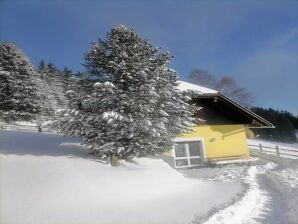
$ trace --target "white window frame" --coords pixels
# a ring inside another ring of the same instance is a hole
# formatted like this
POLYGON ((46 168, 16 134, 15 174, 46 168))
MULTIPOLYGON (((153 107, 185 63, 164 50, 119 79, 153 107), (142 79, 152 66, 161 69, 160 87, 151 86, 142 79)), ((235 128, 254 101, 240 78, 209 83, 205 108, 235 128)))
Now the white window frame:
POLYGON ((190 163, 190 159, 195 158, 200 158, 203 164, 204 160, 204 158, 206 158, 205 154, 204 139, 202 138, 177 138, 173 140, 176 143, 185 143, 186 157, 176 157, 175 147, 173 147, 172 152, 172 153, 174 160, 174 164, 175 168, 183 168, 199 166, 202 164, 195 164, 191 165, 190 163), (190 156, 189 151, 189 146, 187 143, 190 142, 198 142, 202 147, 202 151, 200 156, 190 156), (177 166, 175 161, 181 159, 187 159, 189 165, 183 166, 177 166))

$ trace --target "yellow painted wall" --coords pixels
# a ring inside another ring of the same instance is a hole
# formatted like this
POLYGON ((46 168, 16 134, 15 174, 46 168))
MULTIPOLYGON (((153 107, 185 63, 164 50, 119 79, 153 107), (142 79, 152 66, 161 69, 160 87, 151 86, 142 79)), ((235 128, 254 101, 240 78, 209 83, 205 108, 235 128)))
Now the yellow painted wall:
POLYGON ((244 125, 201 125, 194 127, 194 132, 185 133, 177 138, 197 138, 201 137, 204 141, 205 158, 206 160, 217 159, 222 159, 227 158, 238 157, 249 158, 249 152, 247 147, 246 138, 246 130, 244 125))
POLYGON ((245 128, 246 133, 246 137, 249 138, 254 138, 255 136, 252 130, 251 130, 247 128, 245 128))

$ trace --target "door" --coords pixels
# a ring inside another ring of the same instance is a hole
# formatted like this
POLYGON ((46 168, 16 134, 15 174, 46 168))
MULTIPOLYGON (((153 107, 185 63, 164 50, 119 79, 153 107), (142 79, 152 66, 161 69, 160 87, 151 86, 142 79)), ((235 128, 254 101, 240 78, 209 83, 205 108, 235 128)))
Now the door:
POLYGON ((175 167, 180 168, 185 167, 189 167, 198 166, 202 164, 203 158, 203 148, 202 141, 194 141, 190 142, 176 142, 177 144, 173 152, 174 156, 175 167))

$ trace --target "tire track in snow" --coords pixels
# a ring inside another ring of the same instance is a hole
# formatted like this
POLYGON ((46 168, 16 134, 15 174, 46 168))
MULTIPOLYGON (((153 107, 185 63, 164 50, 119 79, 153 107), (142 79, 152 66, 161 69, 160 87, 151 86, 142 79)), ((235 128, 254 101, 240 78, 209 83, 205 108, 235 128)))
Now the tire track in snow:
POLYGON ((257 182, 257 174, 265 174, 269 170, 275 167, 275 164, 271 163, 266 164, 268 165, 262 166, 254 166, 250 167, 248 171, 248 175, 245 181, 249 184, 249 188, 246 194, 242 198, 241 200, 230 206, 216 213, 207 220, 204 224, 253 224, 260 223, 258 219, 268 211, 266 207, 269 203, 271 199, 270 195, 266 191, 262 190, 257 182))

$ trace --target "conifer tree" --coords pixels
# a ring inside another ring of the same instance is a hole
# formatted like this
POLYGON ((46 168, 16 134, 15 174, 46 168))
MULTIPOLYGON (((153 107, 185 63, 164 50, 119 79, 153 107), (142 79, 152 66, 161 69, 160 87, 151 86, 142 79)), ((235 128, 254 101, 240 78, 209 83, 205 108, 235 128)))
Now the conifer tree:
POLYGON ((72 77, 72 71, 70 70, 66 67, 65 66, 62 72, 62 75, 67 79, 71 77, 72 77))
POLYGON ((80 136, 89 147, 91 153, 97 153, 103 158, 109 156, 116 156, 120 158, 125 158, 131 156, 143 156, 148 154, 161 153, 173 146, 172 138, 184 132, 189 131, 194 119, 193 117, 196 107, 188 103, 190 98, 176 89, 177 85, 178 74, 167 67, 171 57, 168 52, 160 52, 160 48, 154 48, 147 40, 140 38, 134 30, 123 26, 117 26, 112 29, 105 39, 92 44, 90 50, 85 56, 85 66, 93 79, 98 81, 91 87, 90 94, 82 96, 75 91, 68 91, 67 93, 71 101, 70 106, 71 108, 60 123, 62 130, 65 134, 80 136))
POLYGON ((45 64, 44 60, 41 60, 39 64, 38 69, 39 72, 43 72, 46 68, 46 64, 45 64))
POLYGON ((280 111, 272 109, 273 108, 266 109, 258 107, 253 107, 252 110, 253 111, 259 115, 263 117, 269 121, 274 124, 275 128, 265 129, 253 129, 253 132, 261 138, 280 141, 291 142, 297 142, 295 123, 295 116, 294 116, 290 113, 286 111, 280 111))
POLYGON ((44 86, 44 90, 46 93, 48 101, 49 106, 50 106, 52 111, 56 111, 60 109, 63 109, 67 107, 68 101, 65 95, 66 89, 67 89, 68 79, 70 79, 70 71, 68 70, 61 71, 55 67, 52 63, 45 64, 42 60, 39 65, 39 72, 43 80, 44 86), (64 73, 67 72, 67 74, 64 73))
POLYGON ((1 120, 2 119, 6 121, 29 120, 35 119, 40 112, 42 111, 41 96, 39 89, 39 77, 35 70, 33 66, 29 61, 25 54, 13 43, 2 43, 0 46, 0 111, 1 120))

